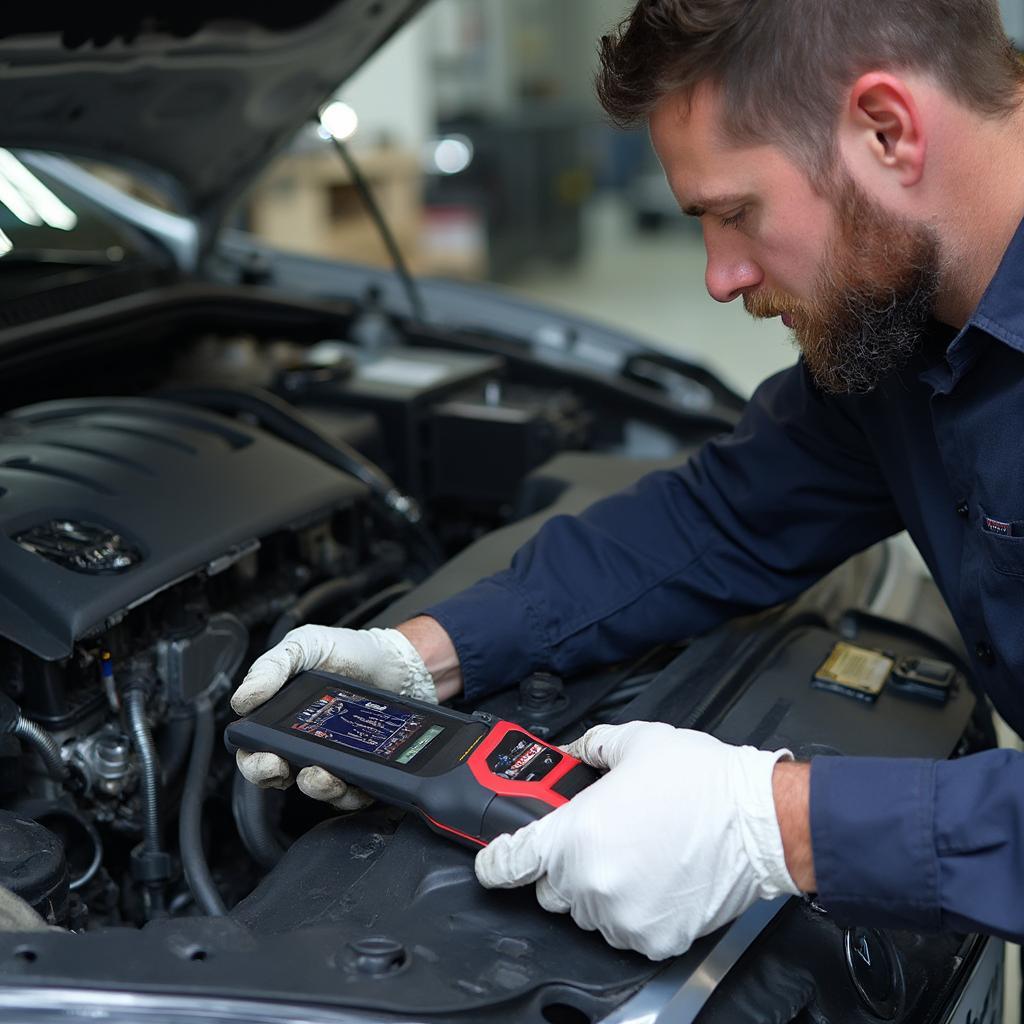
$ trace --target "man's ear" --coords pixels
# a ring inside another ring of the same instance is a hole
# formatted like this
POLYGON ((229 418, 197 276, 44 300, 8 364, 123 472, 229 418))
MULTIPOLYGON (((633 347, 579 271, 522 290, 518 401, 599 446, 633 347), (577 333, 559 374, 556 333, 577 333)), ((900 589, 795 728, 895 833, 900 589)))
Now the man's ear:
POLYGON ((926 152, 926 142, 922 118, 908 84, 898 76, 883 72, 869 72, 858 78, 851 88, 840 120, 839 143, 848 166, 868 175, 876 175, 880 172, 895 172, 895 180, 890 173, 884 173, 888 181, 896 181, 903 187, 917 185, 923 174, 926 152))

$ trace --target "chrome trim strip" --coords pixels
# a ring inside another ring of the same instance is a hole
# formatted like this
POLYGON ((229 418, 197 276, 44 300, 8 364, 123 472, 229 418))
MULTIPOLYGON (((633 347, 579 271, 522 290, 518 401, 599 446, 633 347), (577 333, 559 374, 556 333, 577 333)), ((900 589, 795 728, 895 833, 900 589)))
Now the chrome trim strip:
POLYGON ((780 897, 774 900, 758 902, 723 932, 720 938, 703 960, 695 964, 686 955, 673 961, 629 1000, 602 1020, 600 1024, 692 1024, 718 986, 747 950, 788 901, 788 897, 780 897))
MULTIPOLYGON (((107 1024, 236 1024, 364 1024, 373 1019, 375 1011, 351 1011, 339 1008, 210 997, 189 997, 166 994, 150 994, 39 986, 35 987, 0 987, 0 1021, 22 1024, 39 1024, 56 1020, 86 1018, 103 1021, 107 1024)), ((419 1019, 410 1018, 405 1024, 422 1024, 419 1019)))

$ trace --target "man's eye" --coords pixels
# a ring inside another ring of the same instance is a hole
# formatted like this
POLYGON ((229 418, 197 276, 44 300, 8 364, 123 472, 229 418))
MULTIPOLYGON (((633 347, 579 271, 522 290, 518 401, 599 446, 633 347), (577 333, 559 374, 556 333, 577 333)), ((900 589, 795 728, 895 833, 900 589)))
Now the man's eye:
POLYGON ((721 218, 721 223, 723 227, 738 227, 742 222, 745 216, 746 211, 746 207, 743 207, 735 213, 727 217, 721 218))

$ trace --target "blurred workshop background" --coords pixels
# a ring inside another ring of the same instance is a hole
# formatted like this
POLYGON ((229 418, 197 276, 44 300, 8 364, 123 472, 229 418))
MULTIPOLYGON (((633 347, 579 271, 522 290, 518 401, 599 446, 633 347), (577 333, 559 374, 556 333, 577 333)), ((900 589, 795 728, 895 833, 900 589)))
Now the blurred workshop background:
MULTIPOLYGON (((492 281, 515 292, 624 327, 707 362, 738 390, 748 394, 765 375, 795 359, 787 334, 778 322, 754 324, 737 303, 723 308, 703 288, 703 256, 698 225, 681 217, 644 131, 624 132, 609 126, 592 92, 597 40, 626 10, 625 0, 442 0, 432 4, 337 93, 332 125, 351 131, 350 144, 413 268, 420 273, 492 281)), ((387 264, 387 256, 337 156, 312 125, 265 176, 240 215, 245 226, 279 246, 339 258, 387 264)))
MULTIPOLYGON (((234 214, 234 224, 285 250, 389 267, 391 261, 356 189, 328 139, 325 126, 348 143, 414 273, 489 282, 523 296, 618 326, 709 367, 741 394, 749 395, 761 380, 795 360, 795 350, 781 321, 754 322, 737 302, 724 306, 711 299, 703 286, 704 258, 699 225, 679 212, 644 130, 622 131, 609 124, 593 93, 598 39, 632 7, 628 0, 434 0, 338 91, 320 115, 328 120, 307 125, 261 178, 234 214)), ((128 173, 88 161, 92 170, 159 206, 161 197, 128 173)), ((1000 0, 1006 28, 1019 47, 1024 46, 1024 0, 1000 0)))

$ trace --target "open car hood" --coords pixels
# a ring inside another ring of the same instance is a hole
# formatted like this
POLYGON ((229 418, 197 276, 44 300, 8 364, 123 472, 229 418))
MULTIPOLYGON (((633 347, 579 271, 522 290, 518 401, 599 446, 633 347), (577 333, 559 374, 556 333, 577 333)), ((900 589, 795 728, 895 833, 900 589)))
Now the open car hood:
POLYGON ((181 212, 201 220, 208 231, 219 221, 230 202, 317 111, 320 104, 424 4, 426 0, 294 0, 286 4, 257 5, 233 0, 151 0, 140 5, 19 5, 5 13, 0 32, 0 144, 93 158, 146 172, 170 194, 181 212))

